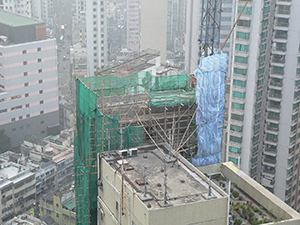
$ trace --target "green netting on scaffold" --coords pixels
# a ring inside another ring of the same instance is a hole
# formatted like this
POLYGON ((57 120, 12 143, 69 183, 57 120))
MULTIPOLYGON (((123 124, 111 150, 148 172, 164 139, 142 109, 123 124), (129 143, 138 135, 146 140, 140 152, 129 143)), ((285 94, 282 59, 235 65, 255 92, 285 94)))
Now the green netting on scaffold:
POLYGON ((150 72, 141 72, 129 74, 113 74, 76 79, 76 124, 77 130, 75 135, 74 162, 75 195, 76 201, 76 224, 97 224, 97 168, 97 154, 106 151, 119 149, 123 147, 130 148, 143 145, 143 127, 135 126, 126 127, 125 131, 121 132, 118 128, 119 123, 117 114, 111 117, 101 112, 97 106, 97 98, 111 96, 115 97, 122 96, 140 94, 145 94, 148 100, 147 105, 151 107, 174 106, 180 104, 189 104, 195 102, 195 93, 194 89, 190 88, 188 75, 161 76, 159 77, 151 76, 150 72))

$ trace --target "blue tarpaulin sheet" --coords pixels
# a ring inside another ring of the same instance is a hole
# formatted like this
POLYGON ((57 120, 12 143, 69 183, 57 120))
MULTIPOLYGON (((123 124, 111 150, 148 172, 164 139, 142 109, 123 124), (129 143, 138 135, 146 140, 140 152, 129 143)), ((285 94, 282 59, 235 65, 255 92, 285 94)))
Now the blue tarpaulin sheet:
POLYGON ((197 79, 196 98, 198 109, 196 114, 197 134, 198 152, 192 160, 192 164, 197 167, 219 163, 221 162, 221 152, 222 134, 225 100, 225 75, 227 68, 227 54, 221 53, 201 59, 198 69, 194 73, 197 79))

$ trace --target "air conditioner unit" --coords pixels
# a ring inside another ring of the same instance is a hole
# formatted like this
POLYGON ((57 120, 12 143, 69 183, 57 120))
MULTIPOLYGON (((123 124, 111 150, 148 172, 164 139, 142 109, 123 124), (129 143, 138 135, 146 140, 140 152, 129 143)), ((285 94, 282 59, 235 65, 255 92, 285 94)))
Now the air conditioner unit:
POLYGON ((119 154, 121 157, 125 157, 128 156, 128 150, 121 150, 120 149, 119 154))
POLYGON ((136 156, 138 151, 138 149, 136 148, 133 148, 129 149, 129 152, 130 156, 136 156))

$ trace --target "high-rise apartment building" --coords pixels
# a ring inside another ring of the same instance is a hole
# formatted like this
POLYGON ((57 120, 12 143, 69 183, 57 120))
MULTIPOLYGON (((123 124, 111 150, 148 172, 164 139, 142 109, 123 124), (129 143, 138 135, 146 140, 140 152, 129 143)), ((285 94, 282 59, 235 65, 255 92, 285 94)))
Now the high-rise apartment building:
POLYGON ((1 0, 0 3, 0 10, 3 9, 3 10, 18 14, 29 17, 31 17, 31 1, 25 0, 1 0))
MULTIPOLYGON (((199 54, 199 44, 198 40, 200 36, 201 24, 202 17, 200 16, 205 16, 205 13, 202 14, 202 0, 187 0, 186 5, 186 21, 185 42, 184 46, 185 54, 185 68, 187 72, 192 74, 198 66, 199 54)), ((222 3, 221 21, 220 36, 220 48, 221 48, 227 37, 235 21, 235 8, 236 0, 223 0, 222 3)), ((228 54, 228 68, 232 67, 231 66, 232 55, 233 43, 233 36, 231 35, 228 40, 222 51, 228 54)), ((219 21, 216 22, 219 24, 219 21)), ((230 70, 227 71, 230 72, 230 70)))
MULTIPOLYGON (((235 32, 235 39, 234 60, 232 68, 231 87, 231 97, 229 109, 228 138, 227 147, 228 159, 239 165, 242 170, 255 179, 281 199, 299 211, 300 205, 299 170, 298 166, 299 162, 299 111, 300 93, 299 89, 300 81, 300 56, 299 39, 300 2, 296 0, 282 0, 272 1, 261 0, 257 1, 249 1, 237 25, 235 32)), ((237 5, 237 15, 241 12, 246 1, 238 0, 237 5)))
POLYGON ((127 0, 127 48, 132 50, 133 51, 139 51, 140 49, 140 9, 139 0, 127 0))
POLYGON ((0 11, 0 73, 0 125, 11 139, 13 147, 21 144, 26 136, 32 134, 41 138, 58 131, 59 127, 58 86, 57 63, 57 47, 55 39, 47 39, 45 24, 10 12, 0 11))
POLYGON ((186 24, 185 25, 186 5, 186 0, 168 0, 168 4, 167 23, 167 50, 175 53, 183 51, 184 39, 185 28, 186 24))
POLYGON ((102 69, 108 66, 108 53, 107 34, 107 30, 106 1, 102 0, 91 1, 81 0, 77 0, 76 3, 76 14, 75 12, 76 23, 78 24, 85 23, 85 31, 80 32, 82 36, 81 38, 84 42, 86 39, 87 53, 87 66, 88 76, 93 76, 97 69, 102 69))
POLYGON ((57 4, 57 0, 32 0, 26 2, 31 2, 32 17, 34 17, 42 19, 45 21, 46 21, 53 17, 56 12, 55 11, 55 7, 57 4))

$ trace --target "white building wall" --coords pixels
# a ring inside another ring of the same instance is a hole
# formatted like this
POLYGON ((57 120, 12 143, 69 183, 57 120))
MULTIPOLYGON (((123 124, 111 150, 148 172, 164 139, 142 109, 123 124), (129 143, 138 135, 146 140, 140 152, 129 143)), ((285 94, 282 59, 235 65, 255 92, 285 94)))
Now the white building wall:
POLYGON ((100 70, 104 68, 108 65, 108 57, 107 34, 107 29, 106 6, 106 1, 102 0, 96 1, 86 1, 86 23, 87 45, 87 50, 88 56, 87 54, 88 64, 88 76, 93 76, 98 67, 100 70))
MULTIPOLYGON (((57 56, 56 43, 55 39, 47 39, 45 40, 37 41, 13 45, 3 46, 0 45, 0 72, 0 125, 8 128, 7 126, 11 127, 7 133, 13 132, 22 133, 26 133, 30 131, 30 127, 21 126, 17 128, 13 128, 14 123, 33 120, 37 117, 43 117, 54 113, 57 114, 57 118, 49 117, 48 121, 40 122, 39 127, 46 127, 50 125, 58 124, 58 85, 57 62, 57 56)), ((39 135, 44 136, 48 134, 45 130, 39 135)))

